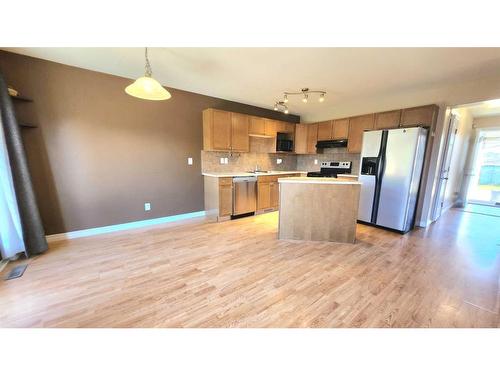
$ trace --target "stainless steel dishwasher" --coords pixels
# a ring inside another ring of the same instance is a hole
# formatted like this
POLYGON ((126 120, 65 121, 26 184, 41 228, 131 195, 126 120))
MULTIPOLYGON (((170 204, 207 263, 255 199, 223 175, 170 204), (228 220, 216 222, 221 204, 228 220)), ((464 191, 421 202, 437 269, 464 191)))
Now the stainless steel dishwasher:
POLYGON ((232 215, 238 215, 254 212, 256 211, 256 191, 257 177, 252 176, 250 177, 233 177, 233 206, 232 215))

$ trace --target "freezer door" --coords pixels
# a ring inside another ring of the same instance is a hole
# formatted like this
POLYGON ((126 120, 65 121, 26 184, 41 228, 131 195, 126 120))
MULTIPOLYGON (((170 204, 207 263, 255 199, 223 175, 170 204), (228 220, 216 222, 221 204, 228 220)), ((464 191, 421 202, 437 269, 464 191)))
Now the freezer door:
POLYGON ((376 175, 376 169, 378 164, 381 145, 382 131, 370 131, 368 132, 364 132, 363 139, 361 158, 359 174, 359 182, 361 182, 361 188, 358 215, 358 220, 366 222, 371 222, 372 211, 374 202, 375 189, 377 180, 376 175))
POLYGON ((358 220, 360 220, 369 223, 371 222, 372 211, 373 207, 376 177, 373 175, 360 175, 358 180, 361 184, 359 205, 358 212, 358 220))
POLYGON ((381 189, 376 224, 382 226, 402 231, 408 231, 412 220, 414 211, 423 162, 425 147, 425 137, 426 133, 425 129, 419 128, 409 128, 407 129, 395 129, 388 132, 387 144, 384 164, 381 176, 381 189))

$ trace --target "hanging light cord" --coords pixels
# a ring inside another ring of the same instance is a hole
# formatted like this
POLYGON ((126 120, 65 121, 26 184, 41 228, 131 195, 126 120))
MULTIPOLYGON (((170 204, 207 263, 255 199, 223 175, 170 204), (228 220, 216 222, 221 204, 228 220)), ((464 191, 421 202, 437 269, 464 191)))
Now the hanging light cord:
POLYGON ((152 75, 152 70, 148 57, 148 49, 149 48, 145 47, 145 76, 147 77, 151 77, 152 75))

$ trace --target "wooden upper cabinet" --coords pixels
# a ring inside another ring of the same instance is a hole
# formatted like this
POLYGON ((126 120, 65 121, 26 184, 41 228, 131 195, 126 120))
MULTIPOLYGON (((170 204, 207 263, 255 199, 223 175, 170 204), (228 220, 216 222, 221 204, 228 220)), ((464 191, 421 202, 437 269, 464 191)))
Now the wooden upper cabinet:
POLYGON ((265 125, 265 135, 267 136, 274 137, 276 136, 277 128, 277 121, 269 119, 264 119, 265 125))
POLYGON ((264 118, 259 117, 251 116, 249 122, 250 120, 249 129, 249 134, 254 135, 266 136, 265 129, 265 123, 264 118))
POLYGON ((203 111, 203 130, 204 150, 210 150, 231 151, 231 135, 232 131, 231 118, 231 112, 222 111, 214 109, 207 109, 203 111))
POLYGON ((363 132, 366 130, 372 130, 374 127, 374 122, 375 118, 374 114, 353 117, 349 119, 348 149, 348 153, 360 153, 362 148, 363 132))
POLYGON ((406 127, 419 126, 432 127, 435 123, 437 118, 439 107, 436 105, 427 105, 424 106, 409 108, 402 109, 400 127, 406 127))
POLYGON ((276 121, 276 132, 284 133, 286 130, 286 123, 282 121, 276 121))
POLYGON ((310 154, 316 154, 317 150, 316 149, 316 145, 318 138, 318 123, 313 123, 315 124, 311 124, 307 125, 307 153, 310 154))
POLYGON ((398 128, 400 123, 401 115, 401 110, 395 110, 391 111, 381 112, 375 114, 375 124, 374 129, 378 130, 383 129, 389 129, 398 128))
POLYGON ((293 134, 295 131, 295 124, 293 123, 287 123, 289 122, 285 123, 285 132, 288 133, 293 134))
POLYGON ((343 118, 345 119, 340 119, 332 120, 332 139, 336 140, 341 139, 346 139, 348 138, 349 126, 349 118, 343 118))
POLYGON ((318 130, 317 131, 317 141, 327 141, 333 139, 332 123, 334 122, 330 121, 326 121, 320 122, 317 125, 318 130))
POLYGON ((231 148, 233 151, 248 152, 249 150, 249 116, 237 113, 231 113, 231 123, 232 127, 231 140, 231 148))
POLYGON ((300 154, 307 154, 307 125, 305 124, 296 124, 295 128, 294 149, 295 153, 300 154))

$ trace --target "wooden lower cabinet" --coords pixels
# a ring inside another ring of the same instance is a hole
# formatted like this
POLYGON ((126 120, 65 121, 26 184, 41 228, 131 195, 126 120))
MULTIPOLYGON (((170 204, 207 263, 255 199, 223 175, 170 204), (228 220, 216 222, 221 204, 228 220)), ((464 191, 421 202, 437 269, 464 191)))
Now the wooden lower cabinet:
POLYGON ((219 216, 228 216, 232 214, 233 204, 233 193, 232 178, 219 178, 219 216))
POLYGON ((265 210, 270 208, 271 207, 270 200, 271 195, 270 190, 270 182, 258 182, 257 191, 257 209, 260 210, 265 210))
POLYGON ((288 177, 296 177, 301 175, 299 174, 288 174, 284 175, 262 176, 258 176, 257 193, 257 211, 270 210, 275 210, 279 208, 279 186, 278 179, 288 177))
POLYGON ((279 184, 276 180, 276 182, 270 182, 270 204, 271 208, 276 209, 280 208, 279 207, 279 184))
POLYGON ((233 203, 233 192, 232 177, 220 177, 204 176, 204 206, 207 218, 217 221, 228 219, 232 213, 233 203))

